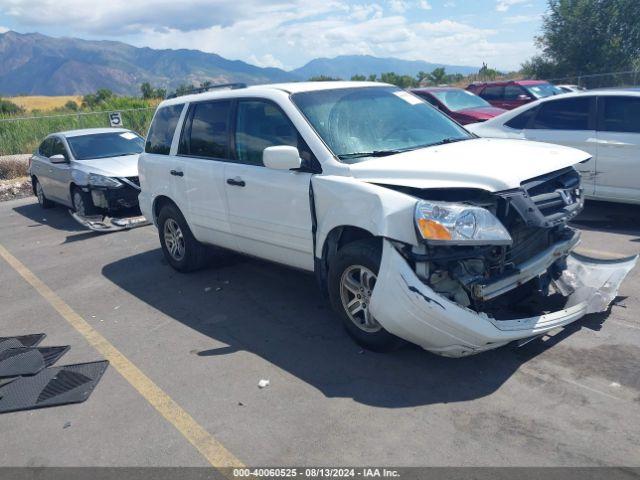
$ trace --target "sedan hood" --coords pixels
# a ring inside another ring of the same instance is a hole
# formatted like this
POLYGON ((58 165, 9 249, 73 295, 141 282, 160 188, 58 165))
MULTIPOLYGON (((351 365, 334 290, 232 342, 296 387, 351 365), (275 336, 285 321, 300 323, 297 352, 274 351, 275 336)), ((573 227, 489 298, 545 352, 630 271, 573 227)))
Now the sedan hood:
POLYGON ((354 177, 370 183, 385 184, 421 188, 475 188, 493 192, 518 188, 523 181, 576 164, 590 158, 589 154, 576 149, 543 143, 520 140, 492 139, 473 139, 465 141, 420 149, 390 156, 372 159, 350 165, 351 173, 354 177))
POLYGON ((138 176, 138 154, 89 160, 78 160, 74 161, 73 168, 80 170, 86 173, 94 173, 111 177, 129 177, 138 176))

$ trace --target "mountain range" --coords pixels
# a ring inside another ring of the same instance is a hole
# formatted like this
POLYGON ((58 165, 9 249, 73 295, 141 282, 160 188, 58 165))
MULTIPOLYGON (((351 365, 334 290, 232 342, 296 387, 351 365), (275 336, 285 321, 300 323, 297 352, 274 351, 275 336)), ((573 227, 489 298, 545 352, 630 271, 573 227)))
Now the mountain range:
POLYGON ((206 80, 216 83, 241 82, 252 84, 307 80, 311 77, 321 75, 348 79, 355 74, 367 75, 393 71, 398 74, 416 75, 420 70, 429 72, 438 67, 445 67, 448 73, 470 73, 478 71, 478 67, 443 65, 420 61, 411 61, 394 58, 381 58, 364 55, 354 55, 314 59, 298 69, 287 71, 276 68, 263 68, 238 60, 230 60, 216 54, 184 49, 162 49, 141 48, 114 41, 93 41, 71 38, 56 38, 36 33, 25 34, 9 31, 0 35, 0 95, 64 95, 93 93, 100 88, 107 88, 118 94, 139 94, 141 84, 145 82, 171 90, 182 84, 198 84, 206 80))

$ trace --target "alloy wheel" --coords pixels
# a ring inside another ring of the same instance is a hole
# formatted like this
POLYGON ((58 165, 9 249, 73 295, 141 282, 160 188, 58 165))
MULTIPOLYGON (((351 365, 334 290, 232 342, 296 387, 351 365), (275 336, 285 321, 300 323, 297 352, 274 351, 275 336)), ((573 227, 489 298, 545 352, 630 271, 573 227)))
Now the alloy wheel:
POLYGON ((173 218, 168 218, 165 222, 163 232, 165 245, 169 253, 174 260, 180 261, 184 258, 185 252, 185 242, 183 234, 179 225, 173 218))
POLYGON ((374 333, 383 329, 370 312, 370 302, 372 293, 377 277, 370 269, 360 265, 352 265, 343 272, 340 282, 340 296, 344 310, 350 320, 360 329, 369 333, 374 333))

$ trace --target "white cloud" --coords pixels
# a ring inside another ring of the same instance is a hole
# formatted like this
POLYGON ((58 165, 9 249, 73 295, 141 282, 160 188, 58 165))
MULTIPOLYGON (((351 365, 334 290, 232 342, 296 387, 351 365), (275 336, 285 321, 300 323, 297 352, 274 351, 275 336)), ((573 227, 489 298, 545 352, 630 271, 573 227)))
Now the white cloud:
POLYGON ((515 15, 506 17, 502 20, 504 24, 519 24, 523 23, 536 22, 540 20, 543 14, 535 14, 533 15, 515 15))
MULTIPOLYGON (((480 66, 483 62, 499 68, 514 68, 535 52, 532 41, 511 42, 500 40, 496 29, 479 28, 463 21, 444 20, 429 22, 416 10, 431 7, 429 0, 363 0, 358 3, 347 0, 205 0, 111 0, 107 2, 90 2, 82 0, 0 0, 0 15, 11 19, 16 26, 46 32, 48 27, 54 30, 64 23, 66 35, 116 39, 140 46, 156 48, 188 48, 217 53, 227 58, 240 59, 262 66, 273 66, 287 69, 297 67, 316 57, 329 57, 346 54, 366 54, 451 64, 480 66)), ((498 3, 512 4, 527 0, 499 0, 498 3)))
POLYGON ((0 26, 0 34, 5 33, 9 31, 9 29, 3 26, 0 26))
POLYGON ((450 0, 451 1, 446 1, 443 6, 446 8, 451 8, 456 6, 456 4, 455 2, 450 0))
POLYGON ((518 4, 522 4, 528 1, 529 0, 497 0, 496 5, 496 10, 501 12, 505 12, 509 10, 509 8, 513 6, 518 4))

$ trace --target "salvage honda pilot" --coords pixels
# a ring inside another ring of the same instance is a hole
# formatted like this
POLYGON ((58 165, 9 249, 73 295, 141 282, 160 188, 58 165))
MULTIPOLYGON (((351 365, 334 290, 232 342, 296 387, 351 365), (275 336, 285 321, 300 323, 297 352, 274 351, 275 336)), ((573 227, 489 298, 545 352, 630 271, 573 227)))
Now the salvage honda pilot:
POLYGON ((584 208, 579 175, 574 166, 589 159, 588 154, 575 149, 526 141, 477 138, 416 96, 390 85, 362 82, 306 82, 213 91, 163 101, 155 114, 139 164, 141 210, 158 228, 160 242, 167 261, 180 272, 201 268, 207 260, 207 245, 215 245, 315 273, 350 335, 363 347, 385 351, 403 338, 437 354, 456 357, 478 353, 516 341, 522 342, 575 321, 589 313, 606 310, 637 257, 607 262, 572 253, 581 235, 567 224, 584 208))

